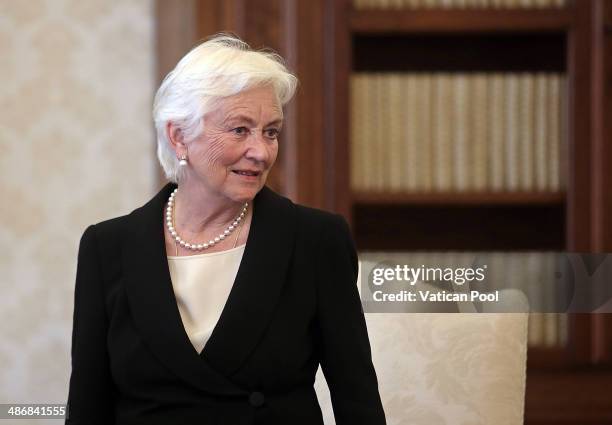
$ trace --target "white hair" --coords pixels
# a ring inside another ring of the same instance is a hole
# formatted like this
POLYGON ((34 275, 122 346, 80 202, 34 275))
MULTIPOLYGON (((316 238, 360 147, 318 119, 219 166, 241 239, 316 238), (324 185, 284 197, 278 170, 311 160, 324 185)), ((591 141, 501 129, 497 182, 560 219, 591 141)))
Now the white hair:
POLYGON ((270 84, 274 89, 279 101, 283 106, 290 101, 294 94, 298 83, 297 78, 287 70, 283 59, 277 54, 267 49, 256 51, 251 49, 249 45, 235 36, 221 33, 196 46, 180 60, 176 66, 164 79, 156 93, 153 106, 153 114, 157 135, 157 156, 167 178, 177 184, 182 178, 181 167, 170 144, 166 129, 167 123, 171 122, 180 128, 186 142, 197 138, 203 130, 203 116, 214 107, 214 101, 257 86, 270 84))

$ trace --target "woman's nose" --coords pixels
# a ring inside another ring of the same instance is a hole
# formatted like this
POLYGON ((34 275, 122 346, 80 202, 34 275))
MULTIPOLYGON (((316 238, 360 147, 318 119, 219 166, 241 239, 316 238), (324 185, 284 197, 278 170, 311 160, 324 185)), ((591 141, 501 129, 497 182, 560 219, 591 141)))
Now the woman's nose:
POLYGON ((248 138, 248 145, 246 155, 247 158, 259 161, 266 162, 269 158, 269 153, 267 147, 267 143, 269 143, 265 138, 262 132, 258 131, 253 131, 248 138))

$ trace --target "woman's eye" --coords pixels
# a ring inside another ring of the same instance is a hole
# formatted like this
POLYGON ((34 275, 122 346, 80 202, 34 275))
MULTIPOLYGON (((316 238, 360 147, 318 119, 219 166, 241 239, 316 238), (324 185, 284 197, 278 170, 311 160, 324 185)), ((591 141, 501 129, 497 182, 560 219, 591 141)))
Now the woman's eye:
POLYGON ((270 138, 277 138, 280 132, 278 129, 269 129, 265 131, 267 137, 270 138))
POLYGON ((248 129, 245 127, 238 127, 231 130, 234 134, 239 135, 244 135, 248 133, 248 129))

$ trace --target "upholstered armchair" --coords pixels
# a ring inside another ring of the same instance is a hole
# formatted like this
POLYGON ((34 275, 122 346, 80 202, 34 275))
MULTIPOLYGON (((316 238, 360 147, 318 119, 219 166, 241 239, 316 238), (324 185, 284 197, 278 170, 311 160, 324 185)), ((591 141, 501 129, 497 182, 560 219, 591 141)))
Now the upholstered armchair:
MULTIPOLYGON (((389 425, 521 425, 523 420, 526 368, 527 328, 528 315, 524 313, 365 313, 372 350, 373 361, 376 368, 381 396, 389 425)), ((320 369, 315 385, 327 425, 335 424, 328 390, 320 369)), ((518 296, 514 299, 520 303, 522 299, 518 296)))

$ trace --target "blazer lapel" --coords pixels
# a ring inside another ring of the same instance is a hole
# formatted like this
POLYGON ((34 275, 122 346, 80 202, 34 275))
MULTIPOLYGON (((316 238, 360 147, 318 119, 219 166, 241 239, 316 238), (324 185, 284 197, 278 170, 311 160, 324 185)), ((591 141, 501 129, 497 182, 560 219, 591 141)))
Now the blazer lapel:
POLYGON ((295 207, 289 200, 278 195, 265 186, 254 199, 254 212, 243 257, 233 286, 216 327, 200 355, 194 350, 184 329, 174 294, 168 266, 164 235, 164 206, 175 184, 167 184, 153 199, 130 215, 131 220, 126 233, 125 248, 122 253, 125 270, 127 295, 136 325, 146 343, 162 363, 184 380, 204 391, 216 394, 245 395, 245 391, 227 378, 238 369, 252 351, 263 334, 279 298, 292 253, 295 234, 295 207))
POLYGON ((253 215, 247 242, 241 263, 233 286, 219 320, 201 354, 214 368, 226 376, 231 376, 243 363, 254 349, 263 335, 278 302, 292 256, 296 230, 295 205, 287 199, 278 195, 265 186, 255 197, 253 215))
POLYGON ((204 391, 214 394, 238 395, 245 393, 241 389, 216 371, 200 358, 192 346, 184 329, 172 287, 165 247, 164 230, 164 205, 175 185, 169 184, 164 187, 152 200, 132 213, 126 236, 125 248, 122 253, 125 269, 127 294, 135 323, 147 345, 163 364, 184 380, 204 391))

